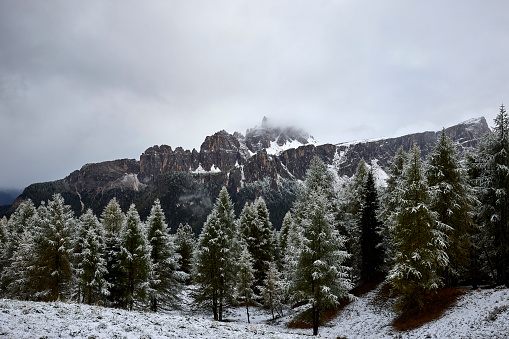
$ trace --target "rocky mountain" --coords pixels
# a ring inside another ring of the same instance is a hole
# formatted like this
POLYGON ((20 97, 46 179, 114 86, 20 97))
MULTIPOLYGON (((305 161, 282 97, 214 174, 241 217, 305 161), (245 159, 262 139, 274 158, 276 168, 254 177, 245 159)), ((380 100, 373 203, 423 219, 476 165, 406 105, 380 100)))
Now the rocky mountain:
MULTIPOLYGON (((61 193, 78 215, 90 207, 98 215, 111 198, 116 197, 125 210, 134 202, 143 218, 147 215, 155 198, 160 199, 171 229, 175 230, 180 222, 189 223, 196 229, 200 228, 222 186, 227 186, 238 214, 246 201, 251 201, 261 195, 265 197, 274 225, 278 226, 295 198, 298 180, 302 180, 312 158, 317 155, 327 163, 340 177, 353 175, 361 158, 383 171, 400 145, 407 151, 416 143, 420 148, 423 157, 427 155, 436 142, 441 131, 416 133, 396 138, 361 141, 335 144, 319 144, 306 132, 296 128, 275 126, 264 117, 261 126, 246 130, 245 136, 237 132, 231 134, 223 130, 205 138, 199 150, 186 150, 165 145, 149 147, 138 159, 124 159, 85 165, 65 178, 58 181, 29 185, 15 201, 10 209, 10 213, 24 200, 30 198, 36 203, 50 199, 54 193, 61 193)), ((452 138, 461 150, 474 147, 489 129, 485 119, 479 117, 445 129, 446 134, 452 138)))

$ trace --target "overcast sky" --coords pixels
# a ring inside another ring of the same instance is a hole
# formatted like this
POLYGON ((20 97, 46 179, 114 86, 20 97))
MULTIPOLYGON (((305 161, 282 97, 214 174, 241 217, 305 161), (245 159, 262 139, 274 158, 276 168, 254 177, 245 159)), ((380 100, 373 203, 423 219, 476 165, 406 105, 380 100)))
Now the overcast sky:
POLYGON ((231 133, 259 125, 264 115, 280 123, 291 123, 306 130, 320 142, 335 143, 367 138, 392 137, 423 130, 437 130, 474 117, 485 116, 491 124, 502 102, 509 102, 509 0, 476 1, 340 0, 266 0, 98 1, 58 1, 0 0, 0 188, 26 187, 30 183, 60 179, 87 163, 124 158, 137 158, 148 147, 158 144, 198 149, 206 136, 223 129, 231 133))

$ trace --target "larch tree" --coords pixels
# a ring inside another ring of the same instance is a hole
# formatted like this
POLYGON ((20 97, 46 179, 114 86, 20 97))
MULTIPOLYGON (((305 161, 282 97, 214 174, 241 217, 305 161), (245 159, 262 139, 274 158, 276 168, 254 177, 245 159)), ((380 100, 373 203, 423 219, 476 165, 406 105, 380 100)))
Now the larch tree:
POLYGON ((377 188, 376 188, 372 170, 370 170, 367 177, 362 190, 362 201, 359 213, 360 219, 359 218, 360 240, 361 259, 360 270, 361 280, 366 281, 370 281, 377 277, 378 273, 382 272, 382 268, 384 261, 384 254, 382 240, 380 235, 382 228, 382 224, 378 218, 379 205, 377 188))
POLYGON ((274 321, 275 318, 275 312, 281 316, 282 316, 283 302, 285 295, 285 286, 280 273, 275 263, 271 262, 268 269, 267 276, 263 283, 263 285, 260 289, 263 300, 263 305, 271 311, 272 317, 274 321))
POLYGON ((475 200, 474 192, 468 182, 468 176, 466 170, 462 164, 458 153, 452 140, 447 137, 444 128, 437 143, 427 158, 426 175, 428 184, 431 191, 431 209, 437 213, 438 220, 450 227, 446 232, 448 243, 446 250, 449 260, 449 264, 442 273, 446 285, 455 285, 460 277, 468 268, 471 243, 470 239, 473 228, 473 222, 471 217, 472 205, 475 200))
POLYGON ((152 311, 156 311, 161 307, 174 305, 179 301, 178 294, 182 288, 182 282, 186 279, 186 274, 178 269, 178 264, 180 257, 176 252, 174 242, 168 232, 168 227, 165 221, 164 213, 161 207, 159 200, 156 200, 153 205, 147 221, 148 239, 151 246, 152 273, 150 297, 150 307, 152 311))
POLYGON ((112 198, 109 202, 101 214, 101 222, 104 228, 105 234, 105 254, 107 273, 105 277, 109 287, 109 293, 108 298, 110 305, 117 307, 122 307, 121 303, 122 293, 120 287, 123 273, 120 269, 119 259, 120 255, 120 233, 125 220, 125 216, 116 199, 112 198))
POLYGON ((397 309, 422 308, 427 295, 443 285, 440 271, 450 263, 446 252, 447 244, 447 238, 446 233, 450 228, 438 220, 437 213, 431 210, 431 193, 427 183, 418 147, 415 145, 403 169, 403 176, 394 193, 400 208, 392 213, 391 231, 396 248, 395 262, 389 273, 389 279, 392 283, 393 290, 400 295, 397 305, 397 309))
POLYGON ((337 306, 342 298, 354 298, 348 293, 353 286, 349 277, 349 268, 343 265, 350 255, 345 250, 345 237, 340 235, 335 227, 336 213, 330 198, 330 192, 333 188, 329 186, 333 181, 332 175, 328 171, 326 165, 316 156, 312 161, 306 175, 305 189, 298 199, 294 207, 297 217, 295 221, 302 229, 302 243, 292 284, 293 301, 308 301, 312 306, 313 335, 317 335, 321 312, 328 308, 337 306))
POLYGON ((505 284, 509 287, 509 119, 505 107, 502 105, 495 121, 494 131, 485 136, 480 145, 478 153, 475 158, 474 165, 478 174, 474 181, 476 186, 479 203, 476 213, 477 219, 480 224, 482 245, 488 254, 487 259, 493 268, 497 284, 505 284))
POLYGON ((120 242, 119 267, 122 274, 120 282, 120 288, 122 295, 122 305, 132 311, 136 305, 143 305, 149 296, 152 270, 151 253, 151 247, 148 241, 145 227, 141 220, 134 204, 131 204, 123 224, 120 236, 120 242))
POLYGON ((233 297, 236 274, 238 254, 238 246, 236 243, 236 231, 234 209, 231 200, 225 187, 223 187, 217 199, 211 212, 208 216, 198 240, 198 244, 195 253, 194 267, 193 271, 194 281, 198 286, 197 291, 194 296, 195 300, 198 304, 206 305, 212 309, 215 320, 223 321, 223 311, 227 304, 233 297))

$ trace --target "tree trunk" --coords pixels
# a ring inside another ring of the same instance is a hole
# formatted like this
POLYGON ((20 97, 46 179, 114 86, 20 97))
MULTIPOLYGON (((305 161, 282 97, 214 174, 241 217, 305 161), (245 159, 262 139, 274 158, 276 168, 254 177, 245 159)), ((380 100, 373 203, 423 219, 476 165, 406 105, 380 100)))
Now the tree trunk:
POLYGON ((246 307, 247 315, 248 323, 250 323, 250 317, 248 304, 246 301, 246 307))
POLYGON ((313 335, 318 335, 319 319, 319 309, 318 305, 313 305, 312 311, 313 325, 313 335))

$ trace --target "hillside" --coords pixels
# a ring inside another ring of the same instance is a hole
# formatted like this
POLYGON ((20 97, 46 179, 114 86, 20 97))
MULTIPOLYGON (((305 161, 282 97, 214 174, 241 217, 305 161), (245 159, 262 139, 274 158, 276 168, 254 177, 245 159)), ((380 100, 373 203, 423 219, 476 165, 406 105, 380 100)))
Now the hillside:
MULTIPOLYGON (((273 323, 269 322, 270 315, 258 308, 253 311, 253 323, 247 325, 243 308, 236 309, 228 317, 228 322, 213 322, 210 315, 196 313, 192 315, 188 305, 181 311, 173 311, 166 313, 155 313, 135 312, 78 304, 56 302, 44 303, 5 300, 0 300, 0 337, 11 338, 57 337, 68 338, 112 338, 116 337, 129 338, 291 338, 308 337, 312 331, 308 329, 291 329, 286 326, 293 316, 293 311, 286 310, 286 316, 273 323)), ((500 288, 470 291, 460 296, 455 305, 444 312, 443 316, 418 328, 403 332, 396 331, 391 324, 395 317, 392 307, 392 299, 381 298, 379 287, 343 308, 337 317, 324 326, 320 327, 319 337, 330 338, 506 338, 509 331, 509 289, 500 288)))

